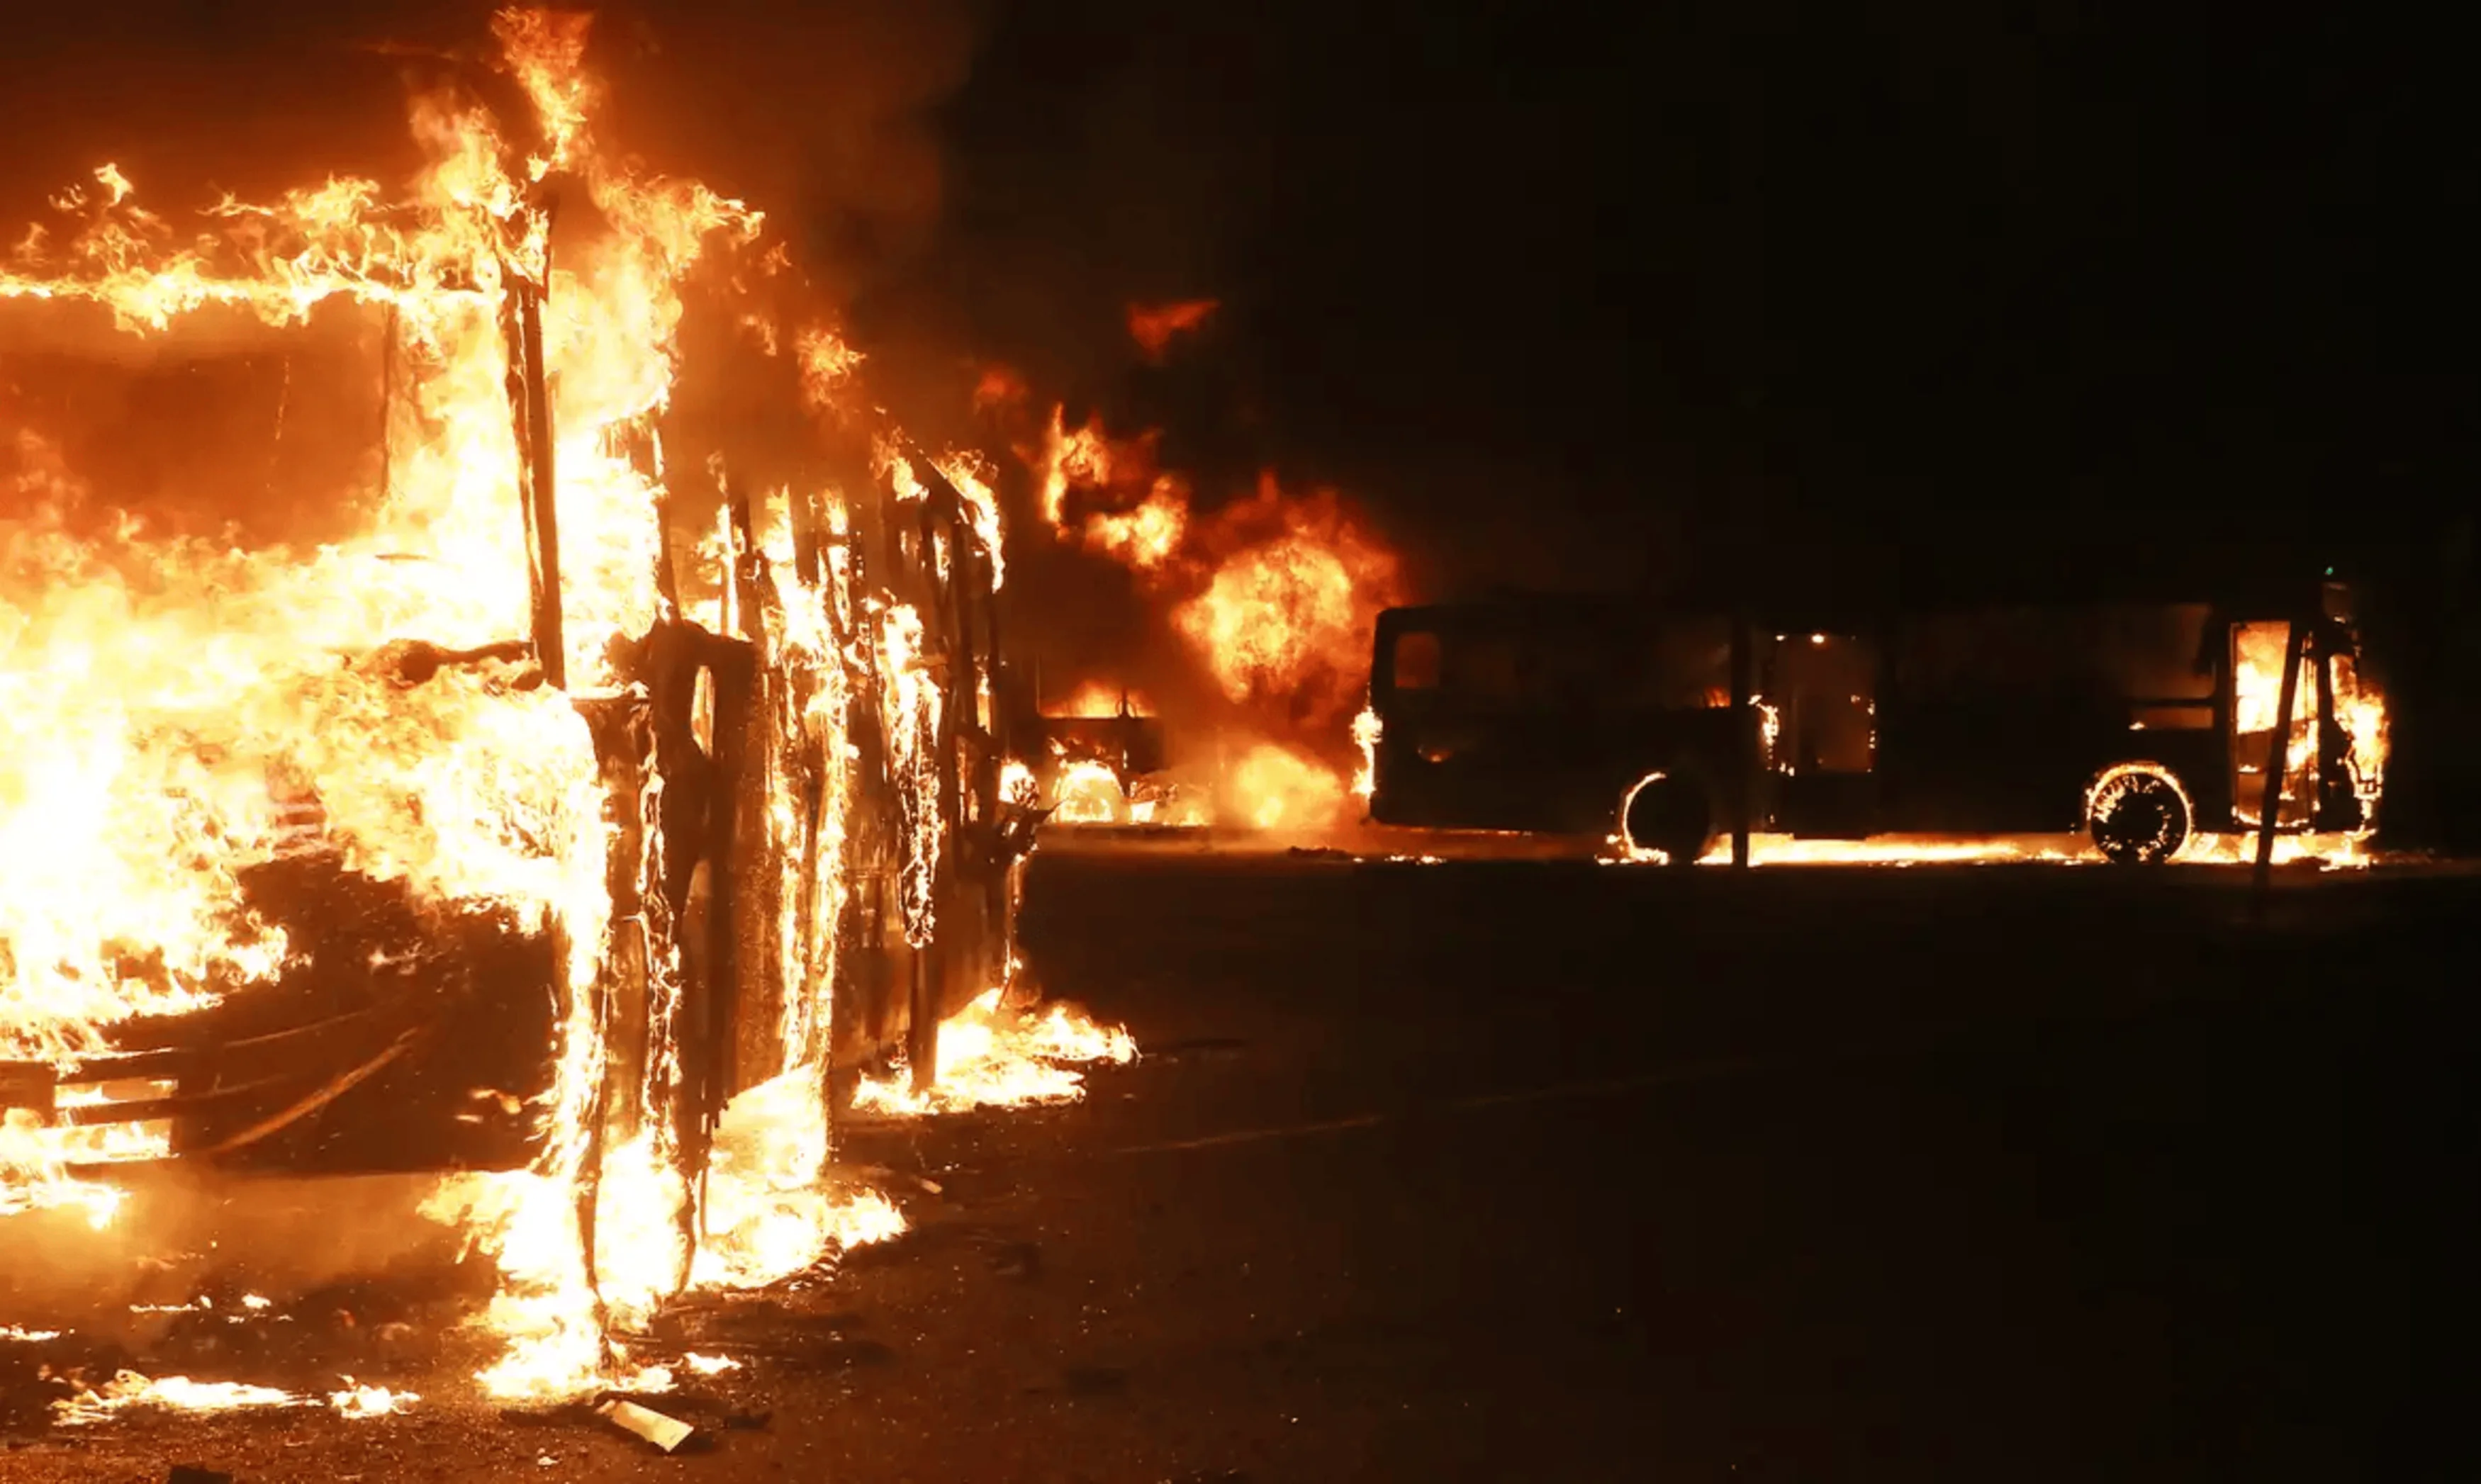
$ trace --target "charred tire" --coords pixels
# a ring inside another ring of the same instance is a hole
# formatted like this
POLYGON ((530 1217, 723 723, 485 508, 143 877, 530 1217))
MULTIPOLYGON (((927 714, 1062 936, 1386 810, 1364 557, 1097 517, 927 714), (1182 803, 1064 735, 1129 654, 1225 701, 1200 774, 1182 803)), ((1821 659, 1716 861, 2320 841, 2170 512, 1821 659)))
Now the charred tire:
POLYGON ((2124 766, 2106 772, 2087 794, 2087 826, 2094 844, 2108 862, 2120 865, 2152 865, 2167 861, 2183 845, 2193 825, 2192 812, 2184 791, 2167 771, 2152 767, 2124 766))
POLYGON ((1694 866, 1713 838, 1713 811, 1705 790, 1692 781, 1657 774, 1638 783, 1623 800, 1621 823, 1622 841, 1633 850, 1659 850, 1674 867, 1694 866))

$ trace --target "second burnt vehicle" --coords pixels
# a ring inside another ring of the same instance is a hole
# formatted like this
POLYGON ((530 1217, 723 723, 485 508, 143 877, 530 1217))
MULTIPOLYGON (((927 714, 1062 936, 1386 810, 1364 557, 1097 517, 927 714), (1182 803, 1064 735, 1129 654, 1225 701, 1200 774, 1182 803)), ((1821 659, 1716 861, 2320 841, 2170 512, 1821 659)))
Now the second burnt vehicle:
POLYGON ((1512 598, 1390 610, 1377 623, 1371 702, 1379 721, 1371 818, 1396 825, 1603 835, 1684 864, 1707 854, 1745 802, 1752 830, 1853 839, 1882 833, 1973 836, 2085 831, 2108 860, 2143 864, 2169 859, 2193 834, 2256 827, 2279 716, 2284 662, 2298 619, 2301 659, 2275 826, 2281 831, 2361 832, 2375 823, 2384 710, 2365 677, 2346 586, 2315 584, 2031 601, 1986 597, 1909 605, 1806 602, 1658 605, 1610 598, 1512 598))

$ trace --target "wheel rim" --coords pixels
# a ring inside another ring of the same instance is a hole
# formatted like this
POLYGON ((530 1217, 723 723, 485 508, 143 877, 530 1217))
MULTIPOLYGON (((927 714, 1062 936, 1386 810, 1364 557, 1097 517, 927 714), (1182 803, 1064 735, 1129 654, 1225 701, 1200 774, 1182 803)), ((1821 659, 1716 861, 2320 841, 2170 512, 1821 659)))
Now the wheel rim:
POLYGON ((2095 844, 2106 859, 2121 863, 2153 864, 2169 859, 2186 840, 2192 817, 2184 793, 2167 772, 2149 767, 2128 766, 2111 770, 2088 794, 2088 826, 2095 844))

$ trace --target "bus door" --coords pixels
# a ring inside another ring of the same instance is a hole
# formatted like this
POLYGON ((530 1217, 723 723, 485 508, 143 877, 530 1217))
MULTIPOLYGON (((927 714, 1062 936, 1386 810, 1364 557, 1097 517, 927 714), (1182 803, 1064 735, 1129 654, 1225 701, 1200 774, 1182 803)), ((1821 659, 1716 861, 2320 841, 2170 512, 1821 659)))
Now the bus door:
MULTIPOLYGON (((2363 735, 2375 722, 2358 714, 2355 654, 2347 630, 2329 620, 2311 632, 2301 660, 2276 819, 2278 829, 2351 830, 2366 826, 2374 771, 2371 739, 2363 735)), ((2261 818, 2266 768, 2280 709, 2283 661, 2290 638, 2287 624, 2277 622, 2235 622, 2230 627, 2232 692, 2230 730, 2233 815, 2240 826, 2255 827, 2261 818)))
POLYGON ((1876 736, 1877 644, 1863 637, 1823 633, 1778 635, 1762 668, 1762 764, 1770 771, 1776 827, 1799 835, 1859 839, 1872 830, 1877 810, 1876 736))

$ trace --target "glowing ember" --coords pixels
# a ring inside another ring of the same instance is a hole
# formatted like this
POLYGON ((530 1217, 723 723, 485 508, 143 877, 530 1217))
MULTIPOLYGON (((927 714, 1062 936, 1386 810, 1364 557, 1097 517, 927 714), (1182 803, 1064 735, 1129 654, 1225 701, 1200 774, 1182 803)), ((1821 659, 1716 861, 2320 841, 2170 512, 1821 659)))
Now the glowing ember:
POLYGON ((0 1326, 0 1341, 28 1343, 40 1343, 60 1339, 63 1331, 38 1331, 15 1326, 0 1326))
POLYGON ((1057 1004, 1032 1021, 1001 1009, 1002 990, 994 988, 940 1025, 937 1079, 928 1092, 914 1093, 902 1073, 886 1080, 864 1079, 855 1094, 854 1106, 884 1113, 911 1115, 963 1111, 979 1106, 1074 1102, 1084 1097, 1083 1076, 1068 1064, 1106 1061, 1124 1064, 1136 1059, 1136 1043, 1123 1028, 1101 1027, 1066 1004, 1057 1004))
POLYGON ((692 1352, 683 1355, 683 1362, 692 1373, 700 1375, 714 1375, 742 1368, 739 1360, 729 1357, 704 1355, 692 1352))

